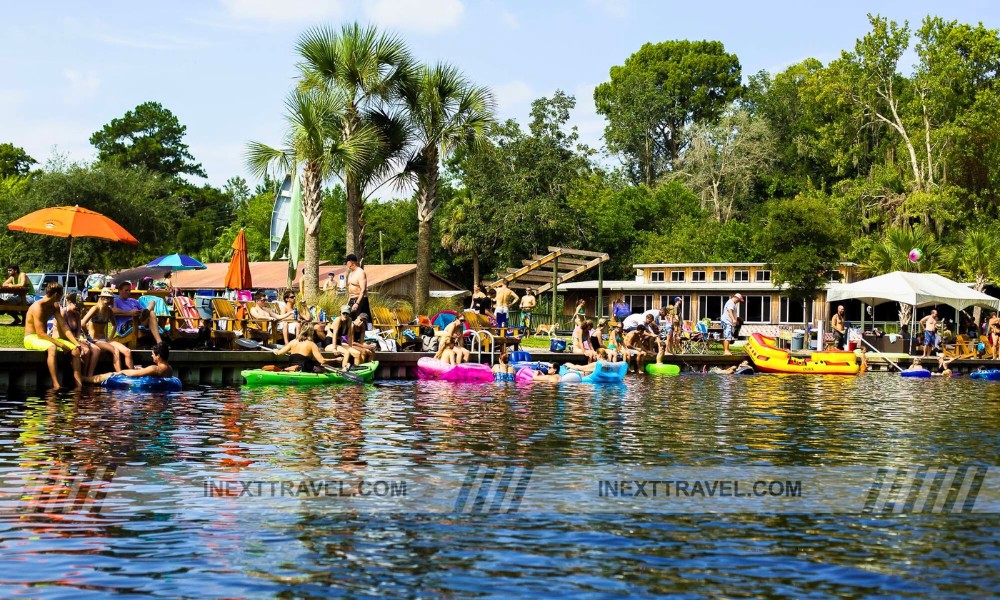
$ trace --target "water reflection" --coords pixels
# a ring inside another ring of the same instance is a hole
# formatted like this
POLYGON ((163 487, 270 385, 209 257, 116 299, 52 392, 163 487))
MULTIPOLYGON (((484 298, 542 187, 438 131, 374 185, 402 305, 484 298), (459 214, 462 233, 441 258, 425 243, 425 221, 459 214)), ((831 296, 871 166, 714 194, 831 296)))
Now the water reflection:
POLYGON ((514 595, 667 593, 686 589, 705 596, 731 595, 736 588, 757 595, 996 595, 1000 520, 996 515, 964 516, 907 515, 887 518, 866 516, 658 515, 379 515, 325 511, 318 501, 277 508, 222 498, 204 499, 188 483, 191 477, 259 477, 334 468, 350 474, 366 468, 407 468, 483 461, 523 465, 596 465, 623 462, 656 465, 785 465, 794 466, 1000 464, 1000 387, 961 379, 919 381, 874 374, 859 378, 762 376, 649 378, 609 387, 458 386, 429 382, 384 382, 374 386, 300 390, 292 388, 198 389, 172 395, 136 395, 98 391, 23 398, 0 397, 0 549, 0 591, 5 595, 54 596, 85 590, 209 596, 320 595, 332 587, 357 595, 476 594, 503 591, 514 595), (154 468, 162 479, 155 485, 128 478, 126 467, 154 468), (107 488, 126 493, 114 511, 101 510, 107 488), (131 510, 128 495, 145 500, 131 510))

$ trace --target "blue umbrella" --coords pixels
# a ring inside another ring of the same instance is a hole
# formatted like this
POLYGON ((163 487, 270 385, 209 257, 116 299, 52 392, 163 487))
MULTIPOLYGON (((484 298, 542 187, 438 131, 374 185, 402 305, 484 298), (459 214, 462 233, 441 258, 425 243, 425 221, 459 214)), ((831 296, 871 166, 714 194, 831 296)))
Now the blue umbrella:
POLYGON ((200 270, 207 269, 207 266, 195 259, 186 255, 178 254, 171 254, 157 258, 150 262, 145 266, 149 268, 167 268, 178 271, 185 270, 200 270))

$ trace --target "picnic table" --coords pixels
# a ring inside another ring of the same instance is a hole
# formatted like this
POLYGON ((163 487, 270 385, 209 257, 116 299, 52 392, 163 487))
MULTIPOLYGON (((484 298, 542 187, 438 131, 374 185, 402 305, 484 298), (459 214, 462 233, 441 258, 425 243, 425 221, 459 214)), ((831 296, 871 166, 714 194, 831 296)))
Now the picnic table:
POLYGON ((26 301, 27 293, 27 288, 20 286, 0 286, 0 294, 7 294, 16 296, 20 298, 20 303, 16 304, 12 304, 7 301, 0 301, 0 312, 18 313, 26 313, 28 309, 28 305, 26 301))

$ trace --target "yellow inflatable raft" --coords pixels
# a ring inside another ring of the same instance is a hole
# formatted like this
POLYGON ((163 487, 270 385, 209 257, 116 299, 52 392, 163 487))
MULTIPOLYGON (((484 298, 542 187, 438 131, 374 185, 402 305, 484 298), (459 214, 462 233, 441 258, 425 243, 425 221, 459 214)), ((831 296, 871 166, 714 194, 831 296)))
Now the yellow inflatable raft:
POLYGON ((755 332, 748 340, 744 348, 757 369, 762 372, 781 373, 830 374, 858 375, 860 368, 857 358, 853 352, 843 351, 814 351, 809 358, 795 358, 787 351, 776 347, 775 339, 755 332))

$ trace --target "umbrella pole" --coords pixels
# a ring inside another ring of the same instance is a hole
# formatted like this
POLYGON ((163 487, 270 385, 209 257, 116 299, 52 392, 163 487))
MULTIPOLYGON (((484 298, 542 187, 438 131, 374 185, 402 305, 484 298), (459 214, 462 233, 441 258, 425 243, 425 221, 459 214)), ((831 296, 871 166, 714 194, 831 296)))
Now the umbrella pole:
MULTIPOLYGON (((69 242, 69 246, 67 267, 66 276, 64 282, 64 289, 68 286, 70 270, 71 270, 72 253, 73 243, 73 235, 68 236, 69 242)), ((64 303, 67 295, 64 290, 64 303)))

